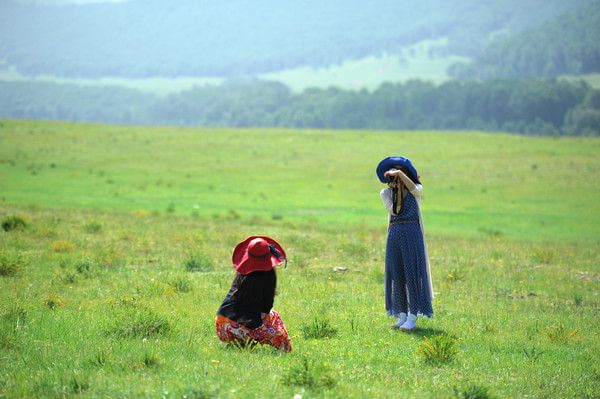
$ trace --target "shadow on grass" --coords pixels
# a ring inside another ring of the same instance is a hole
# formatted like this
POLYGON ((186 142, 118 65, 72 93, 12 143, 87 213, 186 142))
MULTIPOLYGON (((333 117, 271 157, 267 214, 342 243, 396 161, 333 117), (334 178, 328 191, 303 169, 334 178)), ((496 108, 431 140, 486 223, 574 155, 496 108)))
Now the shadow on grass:
POLYGON ((412 336, 419 338, 426 336, 430 337, 434 335, 449 335, 445 330, 435 328, 427 327, 419 327, 415 329, 410 331, 404 331, 397 329, 397 333, 412 336))

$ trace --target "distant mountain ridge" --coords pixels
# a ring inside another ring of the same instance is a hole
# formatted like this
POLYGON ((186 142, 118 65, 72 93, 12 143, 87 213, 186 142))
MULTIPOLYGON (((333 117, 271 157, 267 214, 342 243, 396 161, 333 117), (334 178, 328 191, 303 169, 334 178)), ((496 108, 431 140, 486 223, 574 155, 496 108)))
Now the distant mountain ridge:
POLYGON ((567 3, 559 0, 533 1, 502 0, 487 4, 474 0, 458 0, 451 3, 439 0, 404 1, 374 0, 367 3, 358 0, 330 1, 305 0, 284 3, 274 0, 252 2, 243 0, 217 1, 193 1, 134 0, 125 2, 61 5, 22 4, 8 1, 0 2, 0 68, 14 67, 21 73, 28 75, 50 75, 66 77, 90 77, 113 76, 131 77, 176 76, 212 76, 225 77, 248 76, 302 66, 323 67, 372 55, 400 53, 403 47, 426 39, 447 38, 447 45, 433 50, 439 54, 453 54, 475 57, 496 38, 513 35, 590 2, 590 0, 573 0, 567 3))
POLYGON ((556 77, 562 75, 576 75, 600 72, 600 1, 595 1, 589 5, 583 6, 574 11, 562 15, 537 27, 496 42, 489 46, 471 64, 455 64, 450 69, 450 74, 457 78, 468 79, 523 78, 556 77))

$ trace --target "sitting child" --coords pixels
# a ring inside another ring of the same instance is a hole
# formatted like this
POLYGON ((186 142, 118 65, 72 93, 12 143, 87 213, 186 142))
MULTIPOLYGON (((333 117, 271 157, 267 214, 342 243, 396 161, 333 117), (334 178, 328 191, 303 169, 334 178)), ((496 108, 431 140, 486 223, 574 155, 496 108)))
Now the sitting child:
POLYGON ((283 263, 287 262, 285 252, 277 242, 269 237, 259 236, 252 236, 237 245, 233 252, 232 259, 233 265, 237 272, 228 293, 217 312, 216 321, 216 330, 218 338, 225 342, 237 342, 244 344, 254 341, 264 344, 271 345, 286 352, 291 352, 291 343, 286 329, 282 320, 276 311, 272 309, 276 287, 276 275, 274 267, 283 263))

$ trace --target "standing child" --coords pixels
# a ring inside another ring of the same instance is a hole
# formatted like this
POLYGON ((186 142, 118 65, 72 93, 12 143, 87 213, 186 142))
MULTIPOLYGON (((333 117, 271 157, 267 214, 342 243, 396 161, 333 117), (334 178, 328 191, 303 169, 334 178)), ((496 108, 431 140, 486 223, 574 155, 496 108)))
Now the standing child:
POLYGON ((403 157, 388 157, 381 161, 377 167, 376 172, 378 177, 382 183, 388 183, 388 188, 382 189, 380 194, 385 207, 389 213, 389 223, 386 247, 385 270, 385 303, 387 314, 398 319, 393 326, 407 332, 416 328, 417 315, 432 317, 433 311, 431 302, 433 295, 431 276, 419 204, 422 196, 422 187, 416 170, 410 161, 403 157))
POLYGON ((233 265, 237 272, 229 291, 217 312, 216 321, 216 332, 219 339, 225 342, 239 342, 243 344, 253 341, 273 346, 286 352, 291 352, 291 342, 283 322, 277 312, 272 308, 276 289, 276 275, 274 267, 283 263, 287 262, 285 252, 277 242, 269 237, 259 236, 251 236, 237 245, 233 252, 232 259, 233 265))

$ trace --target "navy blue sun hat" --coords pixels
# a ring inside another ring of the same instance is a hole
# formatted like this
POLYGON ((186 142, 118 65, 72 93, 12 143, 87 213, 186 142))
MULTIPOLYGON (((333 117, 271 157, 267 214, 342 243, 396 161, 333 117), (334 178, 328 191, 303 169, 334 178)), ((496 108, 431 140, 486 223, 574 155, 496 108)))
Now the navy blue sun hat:
POLYGON ((385 172, 397 166, 401 166, 405 167, 408 172, 408 176, 413 182, 417 184, 421 184, 418 178, 418 174, 416 169, 413 165, 410 160, 404 157, 400 156, 392 156, 384 159, 379 163, 376 169, 376 173, 379 179, 383 183, 388 183, 389 179, 383 175, 385 172))

